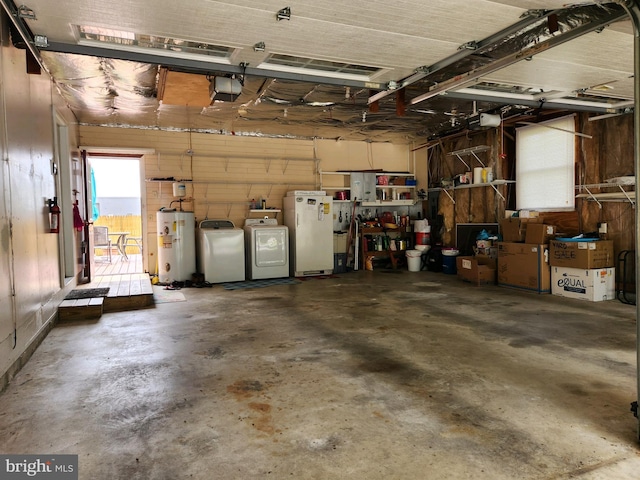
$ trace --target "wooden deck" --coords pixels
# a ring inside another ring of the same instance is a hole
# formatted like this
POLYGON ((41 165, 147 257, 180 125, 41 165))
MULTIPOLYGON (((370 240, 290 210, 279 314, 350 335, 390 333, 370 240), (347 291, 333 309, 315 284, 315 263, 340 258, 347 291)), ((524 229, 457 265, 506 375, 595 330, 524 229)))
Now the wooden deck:
POLYGON ((104 261, 100 258, 96 259, 96 272, 91 283, 79 285, 75 289, 110 288, 106 297, 66 300, 61 303, 58 310, 58 316, 59 320, 97 319, 105 312, 132 310, 148 307, 154 305, 153 291, 149 275, 143 271, 141 254, 130 254, 128 261, 115 255, 110 263, 104 261))
POLYGON ((142 254, 128 254, 128 261, 119 255, 113 255, 111 262, 108 262, 107 257, 96 257, 95 261, 96 273, 95 271, 96 276, 101 276, 125 274, 143 273, 142 254))
POLYGON ((146 307, 154 304, 153 295, 153 291, 149 275, 145 273, 135 273, 131 274, 122 274, 98 276, 89 284, 84 285, 77 288, 110 288, 104 303, 104 312, 127 310, 132 310, 146 307))

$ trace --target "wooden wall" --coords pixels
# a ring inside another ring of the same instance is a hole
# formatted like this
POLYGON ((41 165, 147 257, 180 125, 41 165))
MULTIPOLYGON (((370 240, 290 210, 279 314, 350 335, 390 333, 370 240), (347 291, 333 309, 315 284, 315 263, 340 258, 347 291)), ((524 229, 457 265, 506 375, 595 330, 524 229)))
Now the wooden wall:
MULTIPOLYGON (((508 167, 509 158, 502 155, 501 130, 493 129, 488 131, 474 132, 441 141, 430 149, 429 162, 429 181, 431 187, 439 187, 442 179, 450 179, 482 165, 471 155, 461 157, 468 164, 469 168, 451 152, 479 146, 486 146, 490 149, 476 154, 484 165, 493 169, 494 179, 512 179, 512 173, 508 167)), ((495 223, 504 217, 504 213, 515 191, 512 186, 506 185, 497 187, 504 199, 497 195, 494 189, 487 185, 479 187, 446 191, 453 197, 451 198, 444 192, 439 193, 438 213, 444 222, 439 233, 444 245, 455 246, 455 226, 459 223, 495 223)))
MULTIPOLYGON (((466 166, 450 152, 480 145, 489 146, 489 151, 478 154, 484 164, 493 167, 495 179, 515 180, 515 126, 458 135, 413 151, 409 145, 325 140, 298 140, 283 138, 237 137, 198 133, 94 127, 80 127, 81 144, 101 147, 152 148, 156 153, 144 155, 144 175, 146 179, 159 178, 187 179, 187 194, 194 202, 182 205, 184 209, 194 211, 197 219, 212 218, 228 218, 240 226, 249 214, 249 201, 265 198, 269 207, 281 208, 283 197, 289 189, 316 189, 320 187, 319 171, 381 169, 389 171, 407 171, 417 174, 418 189, 438 186, 441 178, 451 178, 468 170, 466 166)), ((577 122, 578 131, 592 135, 592 139, 577 137, 576 184, 600 183, 611 177, 633 174, 633 117, 629 115, 589 122, 587 114, 579 114, 577 122)), ((515 188, 513 184, 497 187, 504 200, 489 186, 456 190, 451 193, 455 203, 443 192, 439 193, 438 212, 444 222, 440 231, 444 245, 455 245, 455 224, 460 223, 494 223, 504 217, 505 209, 515 209, 515 188)), ((616 251, 634 248, 634 210, 629 202, 603 203, 601 208, 594 202, 577 198, 578 229, 583 232, 595 231, 599 222, 608 223, 608 237, 614 241, 616 251)), ((156 239, 155 212, 162 207, 175 206, 171 181, 148 181, 144 183, 143 200, 146 204, 145 239, 150 256, 149 268, 153 271, 156 239)), ((465 158, 471 169, 479 164, 471 155, 465 158)))
MULTIPOLYGON (((580 138, 576 185, 598 184, 615 177, 634 175, 634 152, 633 115, 626 115, 589 122, 585 114, 579 118, 579 131, 593 136, 593 139, 580 138)), ((616 253, 622 250, 635 250, 636 240, 634 236, 635 212, 632 204, 627 201, 603 202, 601 209, 596 202, 583 199, 576 199, 576 208, 580 215, 582 232, 597 231, 598 223, 607 223, 608 229, 607 238, 613 240, 616 253)), ((591 189, 595 192, 606 190, 600 189, 591 189)))
POLYGON ((281 138, 249 137, 201 133, 81 126, 80 130, 81 144, 99 152, 101 148, 150 149, 154 152, 143 155, 143 212, 143 229, 148 271, 155 272, 157 246, 156 213, 160 208, 179 208, 180 204, 173 195, 173 181, 168 179, 185 180, 187 199, 182 205, 183 210, 195 212, 196 221, 204 219, 229 219, 242 228, 246 217, 259 218, 265 214, 249 212, 250 201, 265 198, 267 207, 282 209, 282 198, 291 190, 317 190, 320 186, 320 171, 380 169, 390 171, 413 171, 414 161, 408 145, 400 144, 326 140, 304 140, 281 138))
MULTIPOLYGON (((594 138, 576 137, 576 185, 599 184, 613 177, 634 175, 633 138, 633 115, 626 115, 590 122, 587 114, 578 114, 576 126, 577 130, 594 138)), ((495 178, 515 180, 515 126, 509 126, 502 129, 493 129, 482 132, 473 132, 443 140, 429 147, 429 182, 432 187, 437 186, 442 178, 451 178, 465 171, 466 167, 454 156, 448 154, 453 151, 480 145, 490 146, 492 150, 478 155, 482 161, 494 167, 495 178)), ((495 222, 504 217, 505 209, 515 209, 515 189, 513 185, 497 187, 506 199, 502 199, 489 187, 456 190, 451 192, 456 204, 442 191, 439 195, 438 213, 443 216, 442 240, 445 245, 455 245, 455 223, 476 223, 495 222)), ((576 199, 576 214, 556 214, 557 218, 570 217, 571 233, 584 233, 597 231, 599 223, 607 222, 608 228, 607 238, 613 240, 616 254, 622 250, 635 248, 634 228, 635 216, 632 204, 627 201, 603 202, 600 208, 596 202, 584 199, 576 199)), ((467 162, 476 160, 471 157, 464 157, 467 162)), ((593 189, 594 193, 606 190, 593 189)))

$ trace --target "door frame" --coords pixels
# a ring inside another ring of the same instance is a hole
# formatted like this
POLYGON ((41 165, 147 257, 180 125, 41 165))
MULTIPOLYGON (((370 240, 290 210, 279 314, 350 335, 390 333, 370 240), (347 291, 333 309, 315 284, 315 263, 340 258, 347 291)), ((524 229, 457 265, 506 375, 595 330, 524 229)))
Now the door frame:
MULTIPOLYGON (((81 150, 86 152, 86 156, 122 156, 139 157, 140 175, 140 190, 142 233, 143 257, 142 255, 143 271, 149 273, 149 257, 148 253, 150 249, 144 245, 148 245, 148 230, 147 207, 145 172, 145 157, 151 155, 157 155, 156 149, 152 148, 138 148, 116 147, 84 146, 79 146, 81 150)), ((88 191, 87 195, 91 194, 88 191)))
POLYGON ((53 114, 53 124, 54 156, 51 167, 54 176, 55 188, 59 206, 62 212, 60 226, 61 231, 58 236, 60 287, 62 288, 76 276, 75 245, 73 240, 75 236, 73 224, 73 207, 71 153, 69 142, 69 128, 67 123, 55 108, 53 114))

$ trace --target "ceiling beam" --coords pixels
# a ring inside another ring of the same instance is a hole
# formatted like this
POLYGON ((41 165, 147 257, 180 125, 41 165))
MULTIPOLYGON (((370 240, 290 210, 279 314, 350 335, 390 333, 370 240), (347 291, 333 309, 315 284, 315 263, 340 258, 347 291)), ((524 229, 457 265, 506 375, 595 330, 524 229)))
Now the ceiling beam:
POLYGON ((626 17, 627 15, 624 9, 620 9, 600 18, 597 21, 581 25, 562 35, 554 36, 532 46, 506 56, 492 62, 484 66, 456 76, 430 88, 429 91, 410 100, 409 104, 414 105, 434 97, 455 88, 460 88, 473 83, 481 77, 492 73, 561 44, 620 20, 626 17))
POLYGON ((254 68, 247 65, 234 65, 201 60, 179 56, 174 52, 171 56, 154 53, 150 48, 148 53, 117 48, 110 48, 88 45, 82 45, 50 41, 48 47, 44 51, 111 58, 165 66, 174 70, 205 75, 219 72, 241 76, 245 75, 311 83, 328 85, 345 86, 377 90, 384 87, 382 83, 369 81, 348 79, 303 73, 286 72, 261 68, 254 68))
POLYGON ((444 93, 440 94, 444 97, 462 100, 504 104, 509 105, 521 105, 536 108, 555 109, 601 113, 612 113, 623 110, 629 106, 627 102, 623 102, 619 105, 577 98, 564 99, 560 98, 538 98, 532 95, 502 92, 497 92, 488 90, 474 89, 469 87, 458 90, 450 90, 444 93))
POLYGON ((429 66, 419 67, 414 74, 401 81, 397 82, 393 87, 377 93, 369 98, 368 102, 372 103, 385 97, 392 94, 395 90, 406 87, 467 57, 514 34, 548 16, 557 11, 533 10, 525 13, 523 19, 516 23, 484 39, 477 42, 471 42, 465 45, 472 48, 465 48, 462 45, 459 50, 454 54, 429 66))

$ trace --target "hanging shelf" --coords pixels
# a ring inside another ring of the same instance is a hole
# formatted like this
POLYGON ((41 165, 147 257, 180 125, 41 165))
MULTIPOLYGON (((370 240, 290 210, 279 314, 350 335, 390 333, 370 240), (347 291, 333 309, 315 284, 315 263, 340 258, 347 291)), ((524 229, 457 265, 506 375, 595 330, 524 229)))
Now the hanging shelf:
POLYGON ((484 169, 485 165, 476 154, 488 151, 492 148, 490 146, 482 145, 478 146, 470 147, 469 148, 453 151, 446 155, 452 156, 456 156, 467 168, 469 171, 471 168, 463 159, 462 157, 472 155, 484 169))
POLYGON ((437 187, 429 188, 427 192, 438 192, 443 191, 455 205, 456 201, 449 192, 449 190, 467 189, 471 188, 484 187, 490 186, 501 199, 505 201, 505 197, 502 194, 496 187, 509 184, 513 184, 516 182, 512 180, 499 180, 501 179, 491 182, 475 184, 464 184, 453 187, 437 187))
POLYGON ((594 201, 598 204, 599 208, 602 208, 602 202, 613 202, 628 201, 635 209, 635 190, 626 190, 622 187, 635 187, 635 184, 605 183, 596 184, 578 185, 577 184, 576 189, 587 193, 577 193, 575 198, 583 198, 590 201, 594 201), (615 189, 615 191, 594 193, 592 189, 615 189))

